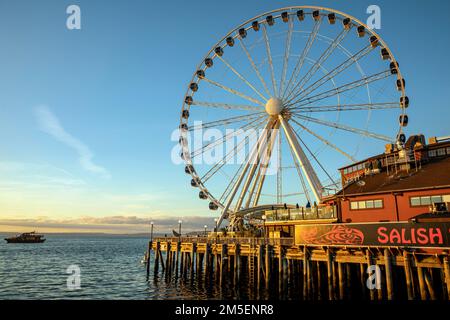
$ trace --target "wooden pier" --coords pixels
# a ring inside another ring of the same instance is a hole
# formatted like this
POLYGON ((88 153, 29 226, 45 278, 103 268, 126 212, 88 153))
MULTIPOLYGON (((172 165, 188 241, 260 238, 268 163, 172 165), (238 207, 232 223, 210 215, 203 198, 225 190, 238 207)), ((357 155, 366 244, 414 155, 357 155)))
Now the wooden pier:
POLYGON ((266 239, 262 238, 192 237, 176 237, 174 238, 157 238, 149 242, 147 259, 147 276, 154 275, 177 276, 188 278, 195 274, 203 281, 214 281, 221 286, 225 284, 237 286, 244 281, 256 293, 266 290, 276 290, 279 299, 291 297, 294 290, 296 296, 303 300, 333 300, 356 299, 379 300, 407 299, 412 300, 450 300, 450 259, 448 250, 440 250, 435 252, 419 253, 412 249, 403 247, 320 246, 296 245, 293 238, 266 239))

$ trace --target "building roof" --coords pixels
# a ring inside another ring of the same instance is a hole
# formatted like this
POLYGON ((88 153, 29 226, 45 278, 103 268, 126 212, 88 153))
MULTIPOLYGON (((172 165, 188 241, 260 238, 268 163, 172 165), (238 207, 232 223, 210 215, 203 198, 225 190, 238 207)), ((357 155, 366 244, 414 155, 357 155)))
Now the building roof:
POLYGON ((400 192, 406 190, 450 187, 450 157, 436 159, 427 163, 423 163, 421 168, 417 171, 413 168, 408 172, 402 171, 397 174, 390 174, 388 175, 386 171, 376 174, 364 176, 357 181, 350 184, 345 187, 337 195, 345 196, 366 194, 381 193, 400 192))

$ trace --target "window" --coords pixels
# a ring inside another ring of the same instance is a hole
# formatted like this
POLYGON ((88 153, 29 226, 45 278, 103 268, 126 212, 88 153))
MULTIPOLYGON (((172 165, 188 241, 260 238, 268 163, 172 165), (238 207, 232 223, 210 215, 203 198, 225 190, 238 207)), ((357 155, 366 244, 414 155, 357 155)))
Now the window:
POLYGON ((411 196, 410 201, 411 206, 418 206, 422 205, 420 203, 420 197, 412 197, 411 196))
POLYGON ((374 200, 374 207, 377 208, 383 208, 383 201, 381 200, 374 200))
POLYGON ((428 152, 428 156, 431 157, 435 157, 436 155, 436 150, 429 150, 428 152))
POLYGON ((442 196, 432 196, 431 198, 431 202, 434 203, 442 202, 442 196))
POLYGON ((366 200, 364 201, 356 201, 350 202, 350 206, 351 210, 357 210, 372 209, 376 208, 375 209, 383 208, 383 200, 366 200))
POLYGON ((421 205, 430 205, 431 203, 431 198, 429 197, 421 197, 421 205))
POLYGON ((446 150, 446 152, 449 156, 450 154, 450 147, 447 147, 446 150))
POLYGON ((442 156, 446 154, 445 149, 446 148, 442 148, 437 150, 437 154, 438 156, 442 156))
POLYGON ((410 205, 413 206, 428 206, 432 204, 433 203, 443 202, 443 199, 447 196, 440 195, 436 195, 438 196, 431 196, 411 197, 410 200, 410 205))
POLYGON ((348 169, 346 167, 343 172, 345 174, 349 173, 348 172, 348 169))

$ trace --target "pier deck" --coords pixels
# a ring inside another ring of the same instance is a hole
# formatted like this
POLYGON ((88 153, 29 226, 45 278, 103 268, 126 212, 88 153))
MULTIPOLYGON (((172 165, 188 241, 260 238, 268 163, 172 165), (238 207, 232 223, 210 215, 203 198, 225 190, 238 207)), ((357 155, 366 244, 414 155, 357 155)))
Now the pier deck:
POLYGON ((207 275, 216 274, 215 279, 221 284, 226 281, 235 284, 246 280, 255 291, 267 290, 275 285, 282 298, 288 288, 297 288, 304 300, 319 299, 334 300, 355 297, 375 300, 390 299, 443 299, 448 300, 450 296, 450 276, 449 251, 440 249, 423 252, 412 248, 401 247, 296 245, 293 238, 266 239, 261 238, 197 237, 156 238, 149 242, 149 250, 146 274, 150 273, 150 254, 154 254, 153 274, 158 274, 159 270, 167 276, 180 273, 181 277, 191 274, 204 274, 207 282, 207 275))

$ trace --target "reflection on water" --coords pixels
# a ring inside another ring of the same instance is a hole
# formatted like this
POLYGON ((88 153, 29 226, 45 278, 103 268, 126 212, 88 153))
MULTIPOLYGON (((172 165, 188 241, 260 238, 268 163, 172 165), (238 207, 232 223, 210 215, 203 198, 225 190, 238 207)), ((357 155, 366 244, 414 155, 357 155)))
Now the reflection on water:
MULTIPOLYGON (((205 281, 205 274, 190 274, 183 279, 175 274, 170 277, 160 274, 154 276, 152 260, 150 278, 146 279, 146 267, 140 263, 149 239, 144 238, 96 236, 55 236, 49 235, 46 242, 42 244, 8 244, 2 240, 0 244, 0 299, 250 299, 279 298, 275 290, 269 290, 270 295, 266 292, 256 293, 250 291, 243 273, 239 286, 234 286, 232 282, 225 282, 221 287, 217 285, 213 275, 205 281), (67 288, 67 268, 71 265, 78 265, 81 270, 81 289, 72 291, 67 288)), ((291 296, 295 297, 294 291, 291 296)), ((6 236, 2 235, 1 240, 6 236)))

